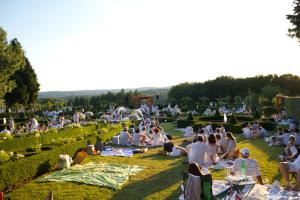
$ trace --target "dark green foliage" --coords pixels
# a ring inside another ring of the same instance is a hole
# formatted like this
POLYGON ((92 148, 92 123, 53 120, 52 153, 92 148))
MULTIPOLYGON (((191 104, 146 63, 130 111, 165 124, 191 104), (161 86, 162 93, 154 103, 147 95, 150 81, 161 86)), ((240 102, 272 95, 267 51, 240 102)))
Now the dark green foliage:
POLYGON ((220 109, 216 109, 215 117, 220 117, 221 116, 219 110, 220 109))
POLYGON ((180 128, 185 128, 191 124, 193 122, 189 120, 177 120, 177 127, 180 128))
MULTIPOLYGON (((269 98, 271 97, 270 94, 274 94, 279 90, 283 91, 288 94, 293 96, 300 94, 300 77, 296 75, 289 74, 285 74, 280 76, 275 75, 259 76, 252 77, 246 78, 236 78, 224 76, 219 77, 214 80, 210 80, 203 83, 183 83, 172 87, 168 94, 168 99, 175 99, 175 101, 180 102, 183 97, 187 97, 191 98, 195 102, 200 102, 203 97, 210 99, 215 99, 223 97, 229 97, 233 98, 237 96, 244 98, 248 95, 253 96, 252 94, 259 94, 263 93, 262 88, 264 88, 264 91, 269 98), (269 86, 277 86, 273 88, 269 86)), ((254 105, 249 106, 253 107, 254 105)))
POLYGON ((233 116, 230 116, 229 121, 230 124, 236 124, 237 122, 235 115, 231 115, 233 116))
POLYGON ((10 92, 5 94, 4 98, 7 106, 10 107, 15 104, 17 103, 23 105, 27 108, 28 108, 34 104, 37 98, 38 93, 39 89, 39 84, 37 80, 37 77, 28 59, 26 57, 25 62, 25 66, 15 72, 10 78, 12 80, 16 83, 16 87, 10 92))
POLYGON ((13 39, 12 41, 8 42, 6 37, 6 33, 0 26, 0 100, 3 98, 6 93, 11 91, 15 86, 15 84, 14 80, 9 79, 14 73, 17 70, 23 67, 25 63, 24 54, 24 52, 20 44, 17 39, 13 39))
POLYGON ((194 118, 191 112, 190 112, 187 119, 190 121, 193 121, 194 119, 194 118))
POLYGON ((158 119, 160 123, 167 122, 174 122, 174 119, 171 117, 159 117, 158 119))
POLYGON ((263 120, 259 120, 258 123, 259 124, 265 129, 271 131, 277 130, 276 129, 276 123, 272 122, 268 120, 264 121, 263 120))
POLYGON ((290 98, 285 98, 284 101, 284 106, 286 109, 288 116, 289 117, 293 117, 297 119, 299 123, 300 119, 300 97, 296 97, 292 98, 292 97, 290 98))
POLYGON ((293 38, 295 37, 299 40, 297 41, 300 42, 300 1, 298 0, 294 0, 294 5, 293 14, 287 15, 287 18, 293 26, 293 27, 288 29, 289 36, 293 38))
POLYGON ((227 123, 223 124, 226 131, 234 133, 240 133, 242 132, 243 124, 241 123, 232 124, 230 123, 227 123))

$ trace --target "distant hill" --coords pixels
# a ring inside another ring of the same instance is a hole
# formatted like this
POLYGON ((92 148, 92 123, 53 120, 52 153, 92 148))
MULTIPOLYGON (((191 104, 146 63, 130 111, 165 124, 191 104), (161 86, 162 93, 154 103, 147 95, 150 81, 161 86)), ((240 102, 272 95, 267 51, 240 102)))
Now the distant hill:
MULTIPOLYGON (((65 98, 79 96, 95 96, 103 94, 108 92, 109 91, 113 93, 116 93, 122 90, 120 89, 110 89, 112 90, 107 89, 103 89, 101 90, 88 90, 68 91, 55 91, 39 92, 38 97, 39 98, 65 98)), ((155 88, 153 87, 144 87, 140 88, 136 88, 138 91, 144 95, 153 95, 151 96, 158 95, 163 96, 167 95, 167 94, 170 89, 170 87, 155 88)), ((135 91, 135 89, 124 89, 126 93, 127 92, 131 90, 131 91, 135 91)))

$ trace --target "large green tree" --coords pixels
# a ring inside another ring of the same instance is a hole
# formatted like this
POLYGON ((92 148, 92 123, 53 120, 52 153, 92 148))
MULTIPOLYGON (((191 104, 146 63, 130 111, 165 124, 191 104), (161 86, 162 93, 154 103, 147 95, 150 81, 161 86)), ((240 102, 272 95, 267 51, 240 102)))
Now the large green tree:
POLYGON ((33 106, 36 101, 38 94, 39 89, 39 85, 36 74, 29 61, 26 57, 25 60, 25 66, 15 72, 10 78, 10 80, 14 81, 16 83, 16 87, 10 92, 6 93, 4 97, 6 105, 10 107, 17 103, 22 105, 28 108, 32 106, 33 106))
POLYGON ((24 66, 25 62, 24 52, 20 44, 17 39, 14 39, 9 42, 8 43, 6 33, 0 26, 0 99, 3 99, 4 95, 8 92, 10 92, 16 85, 13 79, 10 78, 17 70, 24 66))
POLYGON ((288 35, 293 38, 295 37, 297 38, 299 43, 300 43, 300 0, 294 0, 294 5, 293 14, 287 15, 287 18, 293 26, 291 27, 293 28, 289 28, 288 31, 289 34, 288 35))

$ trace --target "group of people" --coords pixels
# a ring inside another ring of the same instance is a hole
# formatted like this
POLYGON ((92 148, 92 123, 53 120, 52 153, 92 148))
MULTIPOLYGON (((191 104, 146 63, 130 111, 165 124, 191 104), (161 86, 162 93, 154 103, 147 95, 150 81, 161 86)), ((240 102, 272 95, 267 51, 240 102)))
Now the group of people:
POLYGON ((137 146, 162 146, 166 143, 170 141, 169 140, 163 129, 159 124, 160 123, 156 120, 151 120, 147 118, 141 121, 138 127, 135 127, 133 124, 128 130, 128 127, 124 126, 122 132, 121 130, 120 134, 112 138, 112 142, 116 144, 128 146, 132 145, 137 146))
POLYGON ((253 138, 264 138, 268 136, 268 132, 260 125, 256 122, 255 122, 251 125, 252 124, 248 124, 242 129, 244 138, 248 139, 253 138))

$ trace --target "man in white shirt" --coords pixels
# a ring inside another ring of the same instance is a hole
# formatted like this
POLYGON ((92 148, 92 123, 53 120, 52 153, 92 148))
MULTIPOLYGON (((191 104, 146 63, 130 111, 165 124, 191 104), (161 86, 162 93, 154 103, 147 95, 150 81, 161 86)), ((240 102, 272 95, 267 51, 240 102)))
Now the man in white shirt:
POLYGON ((246 127, 242 129, 243 131, 244 138, 248 139, 251 138, 252 138, 252 133, 249 125, 246 126, 246 127))
POLYGON ((30 128, 31 132, 34 131, 36 131, 38 128, 39 124, 37 120, 33 117, 31 119, 31 124, 30 128))
POLYGON ((205 157, 210 154, 209 150, 209 146, 205 143, 203 141, 203 136, 201 135, 200 134, 197 138, 198 141, 189 145, 186 146, 186 147, 188 151, 188 157, 189 163, 191 163, 195 162, 200 166, 204 166, 205 164, 205 157))
POLYGON ((7 134, 11 134, 11 133, 7 128, 6 126, 5 129, 0 132, 0 133, 7 134))
POLYGON ((238 173, 241 173, 240 168, 241 170, 241 165, 243 161, 246 162, 246 175, 248 176, 252 176, 254 180, 256 180, 261 184, 263 184, 261 174, 257 161, 254 159, 249 158, 250 152, 248 148, 242 148, 240 151, 242 158, 237 158, 234 162, 233 166, 231 170, 231 174, 234 175, 238 173))
POLYGON ((294 162, 280 162, 280 165, 279 165, 281 173, 284 178, 286 182, 286 189, 290 189, 298 191, 300 190, 300 155, 299 155, 294 162), (289 173, 291 172, 296 172, 297 174, 296 184, 292 189, 289 177, 289 173))
POLYGON ((186 129, 185 132, 184 137, 192 137, 194 134, 193 128, 191 123, 186 129))

